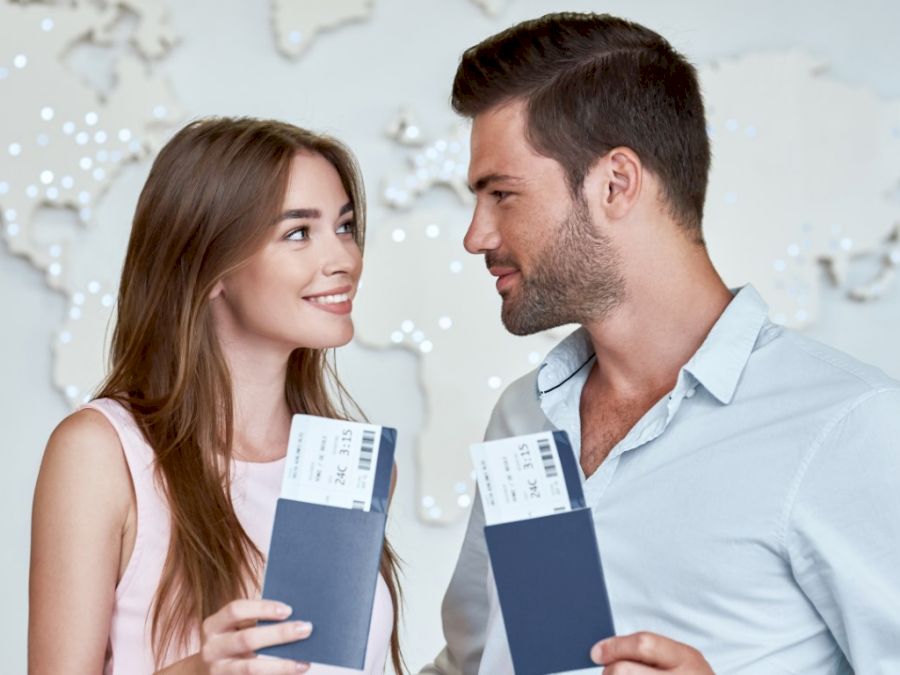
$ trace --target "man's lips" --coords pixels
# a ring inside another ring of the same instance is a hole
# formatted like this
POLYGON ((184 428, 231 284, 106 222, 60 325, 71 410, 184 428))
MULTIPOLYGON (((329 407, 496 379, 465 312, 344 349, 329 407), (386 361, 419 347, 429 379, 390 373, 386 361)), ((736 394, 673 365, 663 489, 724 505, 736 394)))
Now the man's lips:
POLYGON ((512 267, 491 266, 489 269, 490 274, 497 277, 496 286, 497 292, 502 293, 512 285, 520 274, 519 269, 512 267))

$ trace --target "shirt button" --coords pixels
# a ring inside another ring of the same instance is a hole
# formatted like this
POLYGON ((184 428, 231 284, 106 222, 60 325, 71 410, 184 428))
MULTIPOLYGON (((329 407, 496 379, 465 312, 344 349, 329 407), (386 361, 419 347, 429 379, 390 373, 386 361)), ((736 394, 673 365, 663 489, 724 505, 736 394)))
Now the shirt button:
POLYGON ((685 395, 688 398, 692 397, 695 393, 695 389, 693 388, 687 391, 685 395))

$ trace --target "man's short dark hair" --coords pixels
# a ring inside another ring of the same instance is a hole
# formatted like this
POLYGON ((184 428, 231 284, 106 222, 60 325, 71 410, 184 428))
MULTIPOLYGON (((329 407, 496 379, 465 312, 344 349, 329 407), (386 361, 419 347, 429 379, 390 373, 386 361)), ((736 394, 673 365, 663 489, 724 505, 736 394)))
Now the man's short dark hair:
POLYGON ((573 195, 580 195, 585 177, 596 160, 615 147, 625 146, 636 152, 645 166, 659 179, 673 218, 701 241, 701 226, 710 160, 710 149, 696 69, 660 35, 638 24, 608 15, 569 13, 555 13, 515 25, 464 51, 451 91, 453 109, 470 119, 496 106, 520 98, 527 103, 527 139, 537 152, 561 163, 573 195))

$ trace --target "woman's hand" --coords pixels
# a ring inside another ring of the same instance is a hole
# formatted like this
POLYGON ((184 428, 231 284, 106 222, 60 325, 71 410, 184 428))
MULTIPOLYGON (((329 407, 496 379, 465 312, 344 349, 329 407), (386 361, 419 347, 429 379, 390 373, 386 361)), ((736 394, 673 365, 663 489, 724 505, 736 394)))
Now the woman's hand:
POLYGON ((201 629, 201 648, 196 657, 197 672, 212 675, 229 674, 292 675, 305 672, 309 669, 309 664, 279 658, 257 657, 255 651, 263 647, 297 641, 309 637, 312 631, 312 624, 302 621, 283 621, 293 612, 289 606, 276 601, 240 599, 230 602, 203 622, 201 629), (280 623, 258 626, 256 622, 261 620, 280 621, 280 623))

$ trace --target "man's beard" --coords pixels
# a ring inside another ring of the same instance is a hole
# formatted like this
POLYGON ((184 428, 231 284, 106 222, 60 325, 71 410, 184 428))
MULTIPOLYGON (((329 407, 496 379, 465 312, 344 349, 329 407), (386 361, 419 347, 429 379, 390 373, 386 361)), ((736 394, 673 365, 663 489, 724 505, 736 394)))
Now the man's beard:
MULTIPOLYGON (((625 294, 625 282, 621 272, 621 264, 609 238, 595 231, 588 207, 581 195, 572 201, 572 207, 557 230, 555 240, 548 244, 535 260, 534 268, 526 276, 522 272, 519 285, 504 297, 501 318, 507 330, 516 335, 527 335, 570 323, 583 323, 603 318, 622 302, 625 294)), ((486 260, 488 266, 511 264, 517 267, 514 261, 503 261, 487 253, 486 260)))

